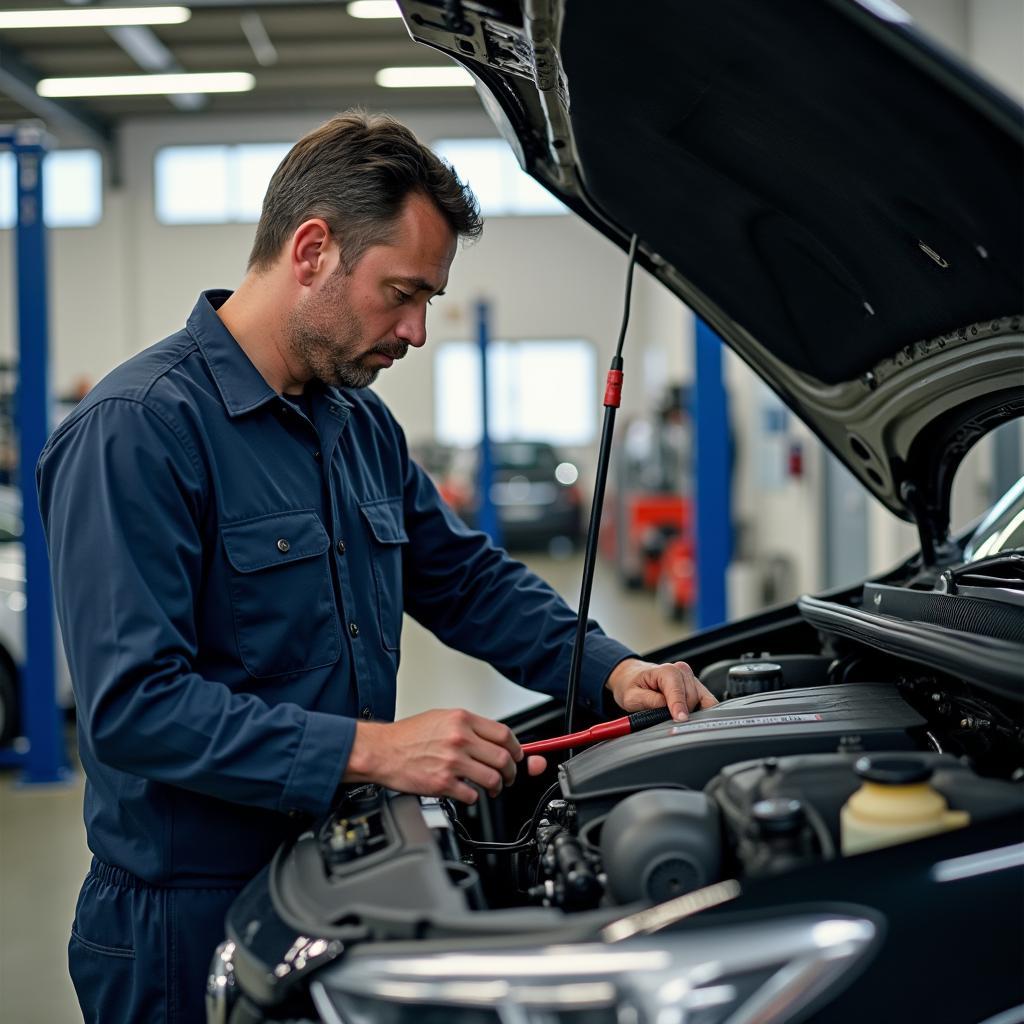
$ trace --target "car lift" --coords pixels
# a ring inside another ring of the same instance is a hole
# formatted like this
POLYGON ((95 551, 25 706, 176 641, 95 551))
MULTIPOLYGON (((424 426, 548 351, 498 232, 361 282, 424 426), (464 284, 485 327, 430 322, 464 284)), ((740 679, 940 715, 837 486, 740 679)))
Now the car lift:
POLYGON ((731 557, 731 485, 732 459, 728 419, 727 396, 722 375, 722 340, 699 316, 696 320, 695 347, 695 385, 692 390, 695 458, 695 553, 697 584, 696 629, 705 629, 724 623, 727 618, 726 574, 731 557))
POLYGON ((497 547, 502 545, 502 535, 500 522, 493 498, 492 490, 494 475, 493 451, 491 445, 489 395, 489 348, 491 337, 491 307, 489 301, 481 299, 474 306, 480 362, 481 431, 478 481, 479 505, 477 513, 477 528, 488 534, 497 547))
POLYGON ((57 702, 55 675, 54 611, 47 554, 34 481, 35 466, 49 433, 48 330, 46 231, 43 216, 43 160, 47 147, 45 128, 39 121, 25 121, 9 126, 0 124, 0 150, 12 150, 16 163, 17 193, 15 234, 19 352, 16 421, 19 443, 19 483, 22 490, 26 588, 26 657, 20 673, 20 702, 23 731, 22 745, 0 750, 0 766, 22 766, 22 783, 30 785, 66 782, 70 774, 63 742, 62 717, 57 702))

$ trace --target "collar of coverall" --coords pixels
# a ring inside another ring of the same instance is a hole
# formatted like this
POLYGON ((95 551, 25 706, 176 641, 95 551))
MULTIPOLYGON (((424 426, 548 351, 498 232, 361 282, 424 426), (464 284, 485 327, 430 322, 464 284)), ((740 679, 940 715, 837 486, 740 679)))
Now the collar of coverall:
MULTIPOLYGON (((217 315, 216 311, 233 292, 223 289, 211 289, 201 293, 187 321, 187 330, 198 346, 207 363, 229 416, 233 418, 252 412, 279 397, 262 376, 217 315)), ((331 404, 348 410, 352 405, 338 389, 313 383, 315 392, 331 404)))

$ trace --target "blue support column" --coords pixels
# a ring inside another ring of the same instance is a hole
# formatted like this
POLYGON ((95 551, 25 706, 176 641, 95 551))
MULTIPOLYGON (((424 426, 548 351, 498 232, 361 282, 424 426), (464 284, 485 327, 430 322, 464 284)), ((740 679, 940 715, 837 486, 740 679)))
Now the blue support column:
POLYGON ((501 545, 502 537, 500 524, 492 496, 494 471, 490 437, 488 351, 490 336, 490 304, 485 300, 480 300, 475 307, 481 374, 480 378, 481 394, 481 432, 478 486, 480 494, 477 527, 491 537, 495 544, 501 545))
POLYGON ((731 457, 726 393, 722 375, 722 341, 699 317, 696 322, 695 357, 695 386, 693 390, 693 415, 695 439, 695 547, 697 578, 696 626, 699 630, 725 622, 727 615, 726 573, 731 556, 731 457))
POLYGON ((46 231, 43 216, 43 158, 45 154, 45 135, 40 125, 19 126, 12 140, 17 170, 17 211, 16 244, 19 360, 16 420, 19 443, 19 481, 22 490, 26 587, 26 657, 21 676, 22 721, 28 746, 23 758, 25 784, 61 782, 68 774, 61 719, 56 696, 53 598, 50 583, 48 559, 37 500, 33 469, 49 433, 48 318, 46 231))

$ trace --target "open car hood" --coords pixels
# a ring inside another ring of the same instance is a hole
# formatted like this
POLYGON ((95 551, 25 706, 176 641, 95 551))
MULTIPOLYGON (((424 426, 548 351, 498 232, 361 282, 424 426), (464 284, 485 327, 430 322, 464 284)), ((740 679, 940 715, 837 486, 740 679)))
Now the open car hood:
POLYGON ((473 73, 486 108, 528 173, 623 249, 637 233, 640 262, 716 330, 888 508, 919 526, 926 562, 940 561, 948 537, 950 488, 956 467, 978 437, 1024 410, 1024 111, 923 38, 891 0, 716 0, 709 4, 676 0, 490 0, 484 3, 398 0, 412 37, 447 53, 473 73))

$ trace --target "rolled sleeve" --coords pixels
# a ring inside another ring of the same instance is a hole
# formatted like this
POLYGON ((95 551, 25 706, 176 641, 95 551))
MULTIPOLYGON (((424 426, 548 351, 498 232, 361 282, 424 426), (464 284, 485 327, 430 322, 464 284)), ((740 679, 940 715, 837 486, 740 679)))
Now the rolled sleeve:
POLYGON ((329 810, 335 793, 339 785, 354 742, 356 722, 349 718, 316 712, 307 712, 299 750, 292 762, 291 772, 282 799, 281 810, 286 812, 297 811, 319 816, 329 810))

